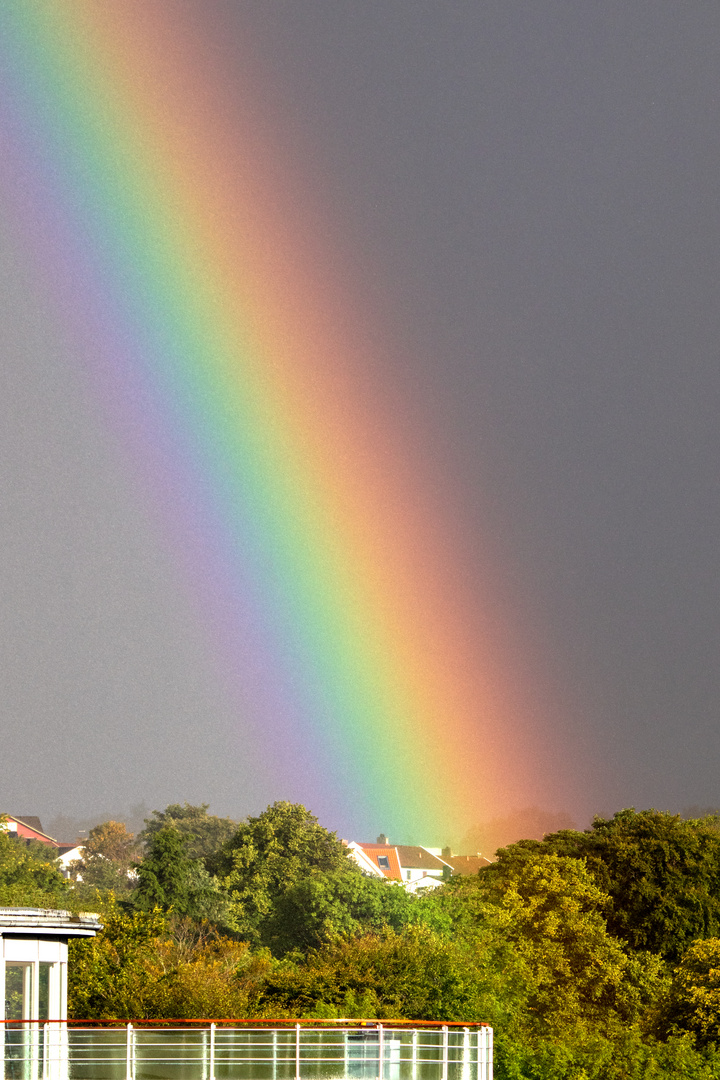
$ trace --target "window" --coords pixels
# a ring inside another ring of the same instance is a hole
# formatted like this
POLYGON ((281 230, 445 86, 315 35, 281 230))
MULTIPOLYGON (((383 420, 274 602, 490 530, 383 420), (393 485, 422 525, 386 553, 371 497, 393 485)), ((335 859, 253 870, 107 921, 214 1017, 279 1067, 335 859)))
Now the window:
POLYGON ((20 963, 12 962, 5 965, 5 1019, 12 1021, 21 1021, 32 1017, 31 991, 32 963, 20 963))
POLYGON ((52 964, 44 962, 39 963, 39 985, 38 989, 39 1011, 39 1020, 47 1020, 51 1019, 50 1012, 50 979, 52 964))
POLYGON ((379 855, 377 859, 379 867, 382 869, 389 869, 389 857, 384 855, 379 855))

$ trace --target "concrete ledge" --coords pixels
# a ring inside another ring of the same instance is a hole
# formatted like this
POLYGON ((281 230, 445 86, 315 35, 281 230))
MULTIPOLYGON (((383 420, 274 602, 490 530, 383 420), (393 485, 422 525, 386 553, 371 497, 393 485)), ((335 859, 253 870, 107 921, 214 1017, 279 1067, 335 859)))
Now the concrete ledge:
POLYGON ((26 936, 44 936, 48 935, 68 937, 83 936, 94 936, 102 927, 97 914, 88 912, 74 913, 64 910, 52 910, 28 908, 0 908, 0 936, 4 936, 22 934, 26 936))

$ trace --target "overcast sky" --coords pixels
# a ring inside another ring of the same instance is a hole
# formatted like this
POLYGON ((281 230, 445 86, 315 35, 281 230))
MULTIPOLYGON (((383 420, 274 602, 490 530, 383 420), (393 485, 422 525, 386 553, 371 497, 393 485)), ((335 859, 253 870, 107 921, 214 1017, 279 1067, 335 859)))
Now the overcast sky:
MULTIPOLYGON (((351 255, 358 289, 395 344, 396 386, 404 386, 459 511, 453 527, 468 551, 480 537, 504 553, 512 611, 540 632, 552 671, 542 673, 572 706, 572 739, 591 756, 582 796, 561 793, 549 809, 569 811, 578 821, 628 805, 668 808, 720 804, 719 348, 720 336, 720 6, 707 3, 516 0, 368 0, 350 5, 331 0, 180 0, 215 41, 230 97, 242 91, 231 75, 250 49, 263 76, 267 120, 292 153, 302 146, 325 203, 332 242, 351 255)), ((209 801, 214 811, 239 817, 283 796, 252 761, 237 761, 235 720, 173 570, 70 356, 64 355, 29 290, 27 275, 4 243, 0 269, 0 584, 3 608, 0 701, 3 718, 3 806, 14 813, 86 815, 140 802, 209 801)), ((353 821, 326 822, 347 832, 353 821)))

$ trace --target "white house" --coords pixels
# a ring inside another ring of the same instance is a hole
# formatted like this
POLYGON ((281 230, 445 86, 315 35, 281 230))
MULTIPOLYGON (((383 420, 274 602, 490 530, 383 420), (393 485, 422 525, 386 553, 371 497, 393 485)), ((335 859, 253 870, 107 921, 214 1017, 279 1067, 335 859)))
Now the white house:
POLYGON ((351 856, 364 872, 402 884, 406 890, 415 893, 438 887, 451 876, 476 874, 482 866, 490 864, 480 856, 454 856, 450 848, 431 848, 414 845, 391 845, 383 834, 375 844, 352 842, 347 845, 351 856))
MULTIPOLYGON (((84 848, 82 844, 73 846, 65 845, 58 846, 58 854, 54 861, 58 866, 61 872, 66 878, 70 877, 70 867, 71 863, 83 860, 84 848)), ((80 876, 79 880, 83 880, 80 876)))

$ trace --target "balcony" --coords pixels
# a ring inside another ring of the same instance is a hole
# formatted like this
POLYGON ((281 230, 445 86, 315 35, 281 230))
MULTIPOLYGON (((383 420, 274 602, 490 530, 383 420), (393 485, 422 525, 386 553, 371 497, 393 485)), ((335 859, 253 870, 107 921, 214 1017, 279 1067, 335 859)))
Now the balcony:
POLYGON ((438 1024, 417 1026, 391 1021, 384 1023, 351 1021, 290 1023, 250 1021, 246 1022, 186 1023, 181 1026, 95 1025, 91 1027, 57 1022, 5 1023, 5 1080, 222 1080, 461 1080, 493 1080, 493 1032, 487 1025, 438 1024))

